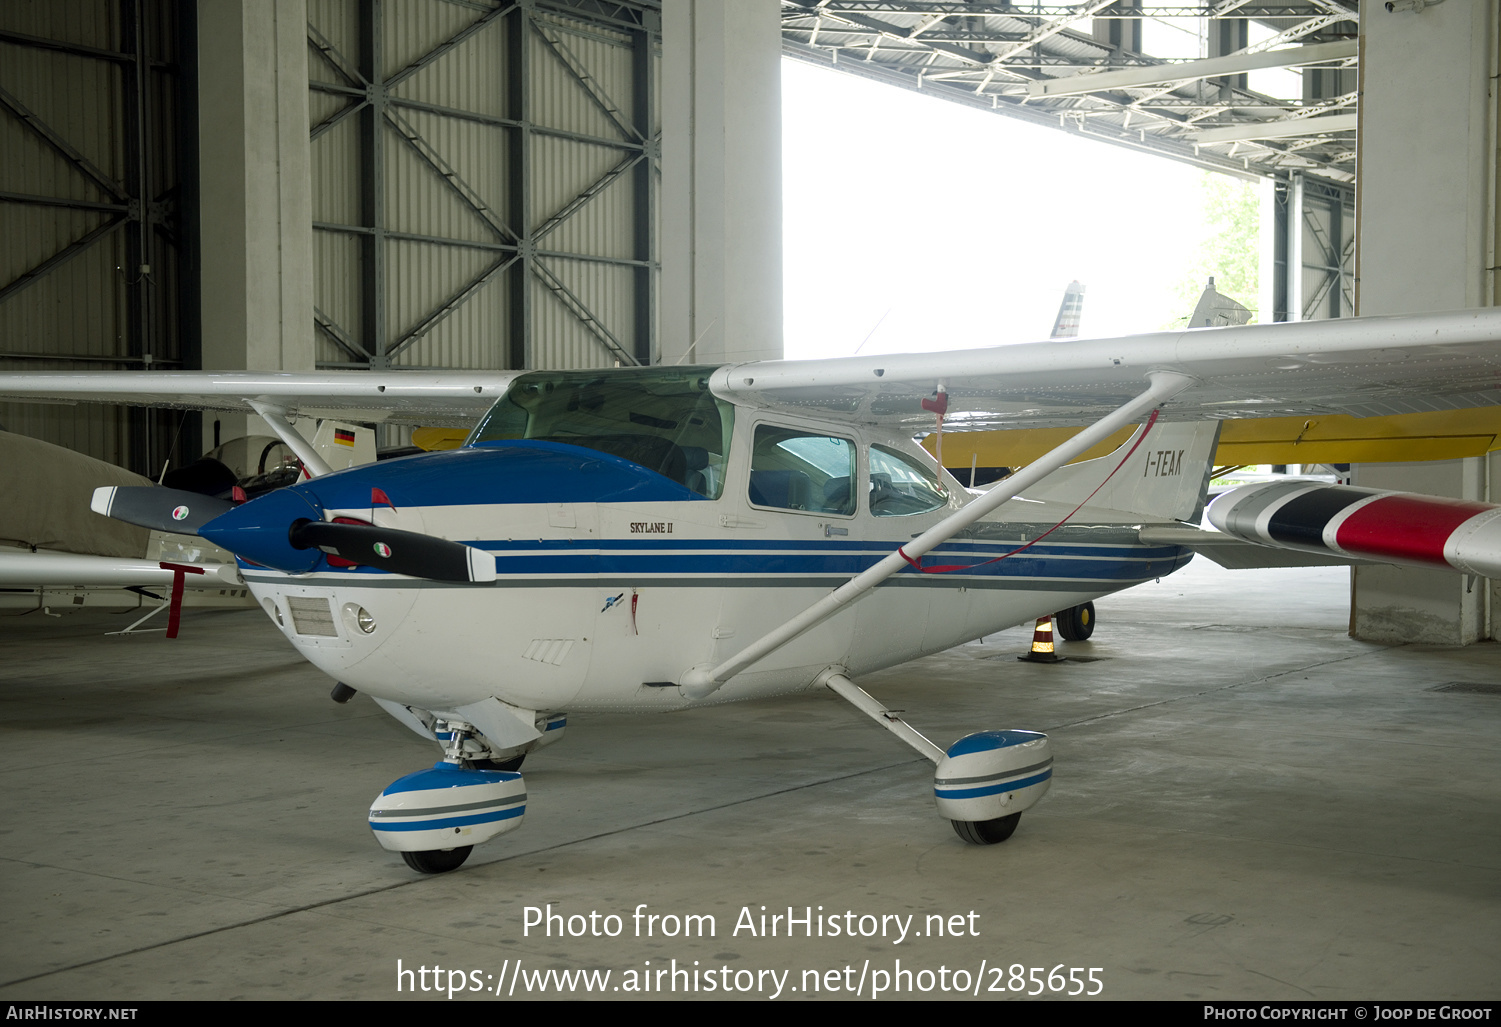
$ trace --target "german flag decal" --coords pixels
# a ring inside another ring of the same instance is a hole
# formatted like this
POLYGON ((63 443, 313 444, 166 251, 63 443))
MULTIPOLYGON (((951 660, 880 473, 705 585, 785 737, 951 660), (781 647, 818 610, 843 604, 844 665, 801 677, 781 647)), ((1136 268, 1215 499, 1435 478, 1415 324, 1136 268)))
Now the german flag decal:
POLYGON ((336 428, 334 434, 334 439, 337 444, 354 447, 355 443, 355 433, 351 430, 336 428))

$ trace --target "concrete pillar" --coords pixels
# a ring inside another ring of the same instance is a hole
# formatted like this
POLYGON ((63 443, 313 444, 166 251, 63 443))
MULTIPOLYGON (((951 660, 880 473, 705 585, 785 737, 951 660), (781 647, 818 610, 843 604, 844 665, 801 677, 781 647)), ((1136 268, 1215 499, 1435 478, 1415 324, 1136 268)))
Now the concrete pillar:
POLYGON ((673 364, 697 342, 689 362, 710 363, 782 357, 782 270, 780 10, 776 0, 663 0, 660 361, 673 364))
POLYGON ((199 98, 203 367, 210 370, 312 370, 314 366, 313 279, 306 0, 199 0, 199 98))
MULTIPOLYGON (((1480 582, 1473 585, 1457 573, 1385 566, 1353 568, 1351 634, 1365 640, 1392 643, 1468 644, 1486 637, 1486 588, 1480 582)), ((1365 487, 1469 498, 1484 498, 1487 473, 1485 457, 1459 460, 1406 463, 1361 464, 1353 468, 1352 484, 1365 487)))
MULTIPOLYGON (((1496 157, 1495 110, 1487 88, 1496 51, 1497 15, 1493 0, 1451 0, 1419 11, 1388 11, 1382 3, 1364 8, 1361 23, 1357 310, 1361 315, 1450 310, 1493 304, 1489 276, 1496 157)), ((1351 634, 1376 641, 1464 644, 1486 636, 1484 587, 1466 593, 1466 582, 1455 574, 1380 567, 1356 569, 1353 580, 1351 634)), ((1486 461, 1479 459, 1428 464, 1363 465, 1355 469, 1356 484, 1484 500, 1488 493, 1486 461)))

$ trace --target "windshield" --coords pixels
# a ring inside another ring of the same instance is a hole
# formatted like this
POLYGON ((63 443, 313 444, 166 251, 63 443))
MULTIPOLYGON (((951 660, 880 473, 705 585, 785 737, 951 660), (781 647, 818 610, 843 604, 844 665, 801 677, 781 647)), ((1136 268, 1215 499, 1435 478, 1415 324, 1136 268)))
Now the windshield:
POLYGON ((721 496, 733 422, 733 405, 714 397, 707 387, 713 366, 684 366, 603 370, 534 372, 518 377, 476 428, 466 444, 525 439, 564 443, 597 450, 640 464, 713 500, 721 496))

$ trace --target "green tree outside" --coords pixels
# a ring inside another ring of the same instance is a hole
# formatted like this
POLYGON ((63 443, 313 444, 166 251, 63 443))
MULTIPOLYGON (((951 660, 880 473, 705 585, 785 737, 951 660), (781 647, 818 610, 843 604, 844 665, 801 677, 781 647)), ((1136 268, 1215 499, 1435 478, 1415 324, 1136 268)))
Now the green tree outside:
POLYGON ((1217 291, 1244 305, 1253 312, 1253 322, 1261 320, 1259 310, 1261 231, 1260 203, 1256 184, 1205 170, 1200 177, 1199 196, 1203 234, 1190 264, 1174 288, 1178 310, 1164 327, 1179 327, 1192 312, 1209 278, 1214 277, 1217 291))

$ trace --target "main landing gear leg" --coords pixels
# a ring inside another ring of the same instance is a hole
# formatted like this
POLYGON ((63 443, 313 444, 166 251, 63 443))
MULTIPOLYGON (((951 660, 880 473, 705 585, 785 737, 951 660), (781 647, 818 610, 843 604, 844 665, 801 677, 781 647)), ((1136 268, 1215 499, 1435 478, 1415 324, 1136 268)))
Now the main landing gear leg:
POLYGON ((443 873, 460 867, 474 846, 519 826, 525 811, 526 792, 520 773, 476 768, 474 759, 478 734, 471 725, 458 721, 438 721, 436 734, 444 741, 444 759, 429 769, 405 776, 386 788, 375 800, 369 814, 369 823, 379 843, 387 850, 399 852, 410 867, 422 873, 443 873))
POLYGON ((1052 761, 1046 734, 1026 731, 984 731, 965 736, 944 751, 861 689, 835 667, 823 672, 818 681, 852 704, 935 764, 934 792, 939 814, 949 819, 958 835, 968 843, 988 845, 1005 841, 1016 830, 1021 813, 1041 799, 1050 785, 1052 761))

